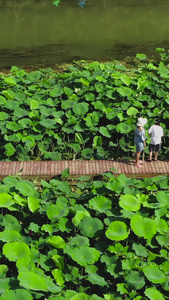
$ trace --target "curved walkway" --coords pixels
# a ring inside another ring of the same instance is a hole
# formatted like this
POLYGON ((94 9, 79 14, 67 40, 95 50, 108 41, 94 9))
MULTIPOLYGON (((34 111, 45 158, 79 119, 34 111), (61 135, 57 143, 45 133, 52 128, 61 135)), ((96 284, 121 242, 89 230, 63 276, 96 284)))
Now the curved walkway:
POLYGON ((69 168, 70 177, 77 177, 81 175, 89 175, 91 176, 103 173, 109 171, 117 175, 124 174, 129 177, 141 178, 146 177, 151 177, 159 175, 163 175, 165 176, 169 175, 169 161, 165 161, 149 162, 145 161, 141 169, 134 166, 134 160, 120 160, 116 161, 106 160, 75 160, 73 161, 9 161, 11 162, 1 161, 0 164, 0 180, 9 175, 13 175, 18 174, 23 178, 30 178, 34 177, 47 178, 51 178, 62 173, 66 168, 69 168))

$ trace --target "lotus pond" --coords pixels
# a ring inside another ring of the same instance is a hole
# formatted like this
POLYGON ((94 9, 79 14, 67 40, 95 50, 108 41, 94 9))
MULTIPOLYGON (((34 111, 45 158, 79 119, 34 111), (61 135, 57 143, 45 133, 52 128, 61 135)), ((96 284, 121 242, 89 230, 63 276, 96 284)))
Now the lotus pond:
POLYGON ((136 300, 168 300, 169 281, 169 177, 157 177, 140 180, 128 178, 123 174, 116 178, 112 173, 108 172, 92 179, 85 177, 79 177, 76 186, 66 180, 70 170, 66 169, 61 175, 48 181, 34 182, 23 180, 19 177, 6 177, 0 184, 0 205, 1 209, 0 224, 1 228, 0 237, 0 300, 18 299, 31 300, 36 299, 45 300, 85 300, 89 299, 98 300, 104 299, 111 300, 131 299, 136 300))
MULTIPOLYGON (((169 158, 169 138, 168 127, 169 111, 168 107, 169 101, 169 75, 168 52, 158 47, 159 61, 152 62, 143 54, 138 54, 133 66, 128 66, 116 61, 102 63, 81 61, 75 62, 64 69, 57 71, 49 69, 42 69, 32 72, 28 72, 13 65, 9 74, 0 73, 0 128, 1 132, 0 155, 0 160, 43 160, 90 159, 115 159, 119 157, 134 157, 134 131, 137 118, 141 116, 148 119, 146 130, 152 125, 156 116, 160 117, 165 136, 161 158, 169 158)), ((147 146, 151 138, 147 137, 147 146)))

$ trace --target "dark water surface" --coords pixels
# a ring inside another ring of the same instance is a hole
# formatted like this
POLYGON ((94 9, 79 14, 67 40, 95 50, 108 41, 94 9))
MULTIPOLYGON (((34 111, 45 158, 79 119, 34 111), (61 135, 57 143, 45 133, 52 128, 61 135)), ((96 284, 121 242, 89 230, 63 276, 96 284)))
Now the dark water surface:
POLYGON ((57 7, 52 4, 52 0, 0 0, 0 20, 1 24, 0 35, 0 68, 9 67, 13 65, 21 66, 26 65, 54 65, 61 62, 66 62, 79 59, 122 59, 128 56, 135 56, 136 53, 145 53, 149 55, 153 54, 156 47, 162 47, 169 48, 169 0, 101 0, 61 0, 61 4, 57 7))

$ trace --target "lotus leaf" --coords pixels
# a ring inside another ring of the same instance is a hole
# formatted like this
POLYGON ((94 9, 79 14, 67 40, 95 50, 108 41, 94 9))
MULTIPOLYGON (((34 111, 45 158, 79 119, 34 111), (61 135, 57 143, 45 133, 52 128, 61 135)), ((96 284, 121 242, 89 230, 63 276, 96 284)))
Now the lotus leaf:
POLYGON ((56 203, 56 205, 50 205, 47 211, 47 215, 50 220, 54 220, 59 219, 62 217, 67 216, 67 215, 69 212, 68 208, 64 205, 59 203, 56 203))
POLYGON ((85 217, 81 222, 79 225, 80 230, 83 235, 90 237, 94 237, 99 231, 103 230, 103 226, 104 227, 102 222, 97 218, 87 217, 85 217))
POLYGON ((14 216, 7 214, 3 216, 3 218, 2 225, 5 226, 6 231, 7 230, 13 230, 20 231, 22 227, 21 226, 21 225, 17 219, 14 216))
POLYGON ((114 193, 120 194, 123 188, 123 184, 120 183, 122 182, 120 182, 115 179, 112 179, 114 180, 108 182, 108 183, 105 184, 105 187, 110 190, 116 192, 114 193))
POLYGON ((47 291, 47 285, 45 279, 36 273, 27 271, 28 272, 20 272, 18 276, 18 278, 20 282, 20 286, 21 286, 28 290, 36 290, 47 291))
POLYGON ((9 207, 15 203, 15 202, 12 198, 12 196, 6 193, 0 193, 0 207, 9 207))
POLYGON ((126 134, 130 132, 131 130, 131 126, 124 122, 120 122, 122 123, 119 123, 116 127, 117 132, 126 134))
POLYGON ((81 103, 77 103, 73 105, 73 112, 77 115, 84 116, 88 111, 88 105, 89 107, 88 103, 82 102, 81 103))
POLYGON ((102 125, 99 129, 99 131, 102 135, 107 137, 110 138, 111 136, 107 128, 103 126, 102 125))
POLYGON ((161 246, 163 247, 164 246, 168 247, 169 245, 169 236, 168 235, 162 236, 164 235, 160 235, 156 237, 156 239, 161 246))
POLYGON ((148 265, 143 268, 143 271, 148 280, 152 282, 153 283, 159 284, 160 283, 164 283, 166 279, 166 276, 164 272, 160 270, 159 266, 155 264, 154 265, 153 263, 148 265))
POLYGON ((28 199, 28 206, 30 210, 32 213, 36 212, 39 208, 40 206, 39 199, 35 197, 29 196, 28 199))
POLYGON ((15 152, 16 150, 15 149, 11 143, 7 143, 5 146, 6 151, 6 155, 8 156, 12 156, 15 152))
POLYGON ((134 107, 130 107, 127 111, 127 114, 130 116, 137 115, 138 111, 139 110, 134 107))
POLYGON ((19 259, 20 258, 25 257, 29 257, 30 255, 30 250, 27 244, 23 242, 12 242, 5 244, 3 247, 3 254, 11 261, 15 261, 19 259))
POLYGON ((37 194, 34 184, 28 181, 24 180, 25 181, 18 181, 16 185, 16 189, 19 190, 20 193, 24 196, 35 196, 37 194))
POLYGON ((70 299, 73 300, 87 300, 91 299, 87 294, 83 293, 80 293, 75 295, 70 299))
POLYGON ((111 209, 112 205, 112 204, 111 200, 105 197, 106 196, 99 195, 89 200, 89 208, 91 208, 102 213, 106 213, 107 210, 111 209))
POLYGON ((167 193, 163 191, 158 191, 156 194, 157 201, 162 204, 168 207, 169 205, 169 193, 167 193))
POLYGON ((96 285, 103 286, 107 285, 107 283, 104 278, 96 274, 90 274, 87 278, 87 280, 91 282, 92 284, 96 285))
POLYGON ((2 240, 4 242, 21 241, 22 240, 22 236, 21 235, 18 231, 14 230, 5 230, 1 232, 0 233, 0 240, 2 240))
POLYGON ((0 121, 3 121, 9 118, 9 115, 8 114, 4 112, 0 112, 0 121))
POLYGON ((109 224, 107 231, 106 229, 106 233, 105 233, 107 238, 112 240, 121 241, 119 240, 124 240, 128 237, 129 233, 128 233, 126 224, 124 222, 120 221, 115 221, 111 223, 110 222, 110 226, 109 224))
POLYGON ((121 81, 128 86, 129 86, 131 82, 131 78, 125 74, 122 74, 120 77, 121 81))
POLYGON ((8 85, 15 86, 17 85, 16 81, 14 79, 10 78, 7 78, 7 76, 4 80, 4 82, 8 84, 8 85))
POLYGON ((129 194, 124 194, 126 195, 122 195, 120 198, 119 204, 120 206, 121 207, 126 210, 131 211, 138 211, 140 208, 141 204, 140 199, 137 198, 139 197, 129 194))
POLYGON ((58 285, 63 286, 64 282, 63 274, 61 270, 57 269, 53 269, 55 270, 52 270, 52 274, 55 280, 58 285))
POLYGON ((58 269, 63 270, 64 268, 64 260, 62 256, 58 255, 54 255, 53 257, 52 255, 52 259, 55 263, 58 268, 58 269))
POLYGON ((31 294, 27 291, 22 289, 16 289, 18 290, 12 291, 13 290, 7 291, 1 295, 0 300, 7 300, 11 299, 16 300, 33 300, 33 298, 31 294))
POLYGON ((49 129, 55 128, 56 126, 56 121, 52 119, 46 118, 48 119, 44 119, 39 122, 40 124, 41 125, 46 128, 49 129))
POLYGON ((135 271, 131 271, 129 274, 129 275, 126 276, 125 279, 129 286, 130 286, 136 290, 139 289, 143 288, 145 284, 145 281, 144 276, 142 276, 139 272, 135 271))
POLYGON ((100 256, 100 252, 94 248, 85 246, 83 247, 81 247, 72 249, 70 253, 69 254, 75 262, 77 262, 79 265, 84 266, 88 265, 93 264, 98 260, 100 256))
POLYGON ((82 210, 84 211, 76 211, 76 213, 74 217, 72 219, 73 224, 76 226, 78 226, 80 224, 81 220, 82 220, 86 217, 90 217, 90 213, 86 210, 82 210))
POLYGON ((145 247, 140 244, 137 244, 133 243, 132 247, 135 251, 137 256, 141 256, 146 257, 149 255, 145 247))
POLYGON ((11 90, 5 90, 3 91, 2 92, 2 93, 7 99, 12 100, 14 99, 15 95, 15 93, 11 90))
POLYGON ((130 96, 133 94, 133 90, 131 88, 125 87, 119 87, 121 88, 117 88, 117 92, 123 97, 130 96))
POLYGON ((156 289, 155 287, 150 287, 152 288, 147 288, 145 291, 145 295, 151 300, 165 300, 165 299, 161 293, 161 292, 156 289))
POLYGON ((70 245, 70 247, 78 246, 80 247, 85 246, 89 246, 89 239, 87 237, 81 236, 76 236, 72 238, 71 239, 68 244, 70 245))
POLYGON ((8 266, 4 264, 1 264, 0 267, 0 278, 5 278, 6 276, 6 274, 8 270, 8 266))
POLYGON ((58 236, 52 236, 47 238, 47 243, 51 244, 52 245, 56 248, 60 249, 64 248, 66 244, 65 243, 64 239, 62 237, 58 236))
POLYGON ((0 294, 2 294, 9 290, 10 288, 10 283, 11 279, 9 278, 0 278, 0 294))
POLYGON ((144 237, 146 239, 150 239, 156 234, 157 230, 157 226, 155 221, 151 219, 142 217, 143 216, 135 215, 131 220, 131 227, 135 234, 140 237, 144 237))

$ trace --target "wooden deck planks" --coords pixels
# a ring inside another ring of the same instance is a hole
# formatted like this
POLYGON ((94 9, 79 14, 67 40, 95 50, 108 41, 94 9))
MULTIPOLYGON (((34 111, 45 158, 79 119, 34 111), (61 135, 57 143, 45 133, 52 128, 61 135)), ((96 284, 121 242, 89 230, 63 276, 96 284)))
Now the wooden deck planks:
POLYGON ((69 172, 70 176, 90 175, 90 176, 104 173, 110 171, 116 175, 124 174, 129 177, 141 178, 144 177, 151 177, 161 175, 169 175, 169 161, 165 161, 149 162, 145 161, 140 169, 134 166, 134 160, 120 160, 116 161, 108 160, 75 160, 73 161, 20 161, 0 162, 0 178, 2 179, 7 176, 16 174, 21 171, 21 177, 36 177, 51 178, 62 173, 64 169, 69 168, 69 172))

